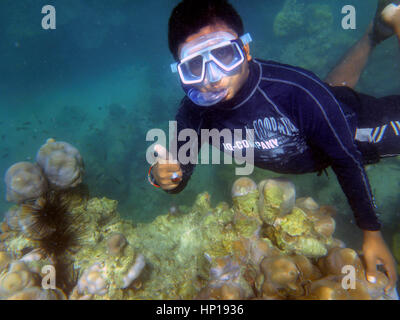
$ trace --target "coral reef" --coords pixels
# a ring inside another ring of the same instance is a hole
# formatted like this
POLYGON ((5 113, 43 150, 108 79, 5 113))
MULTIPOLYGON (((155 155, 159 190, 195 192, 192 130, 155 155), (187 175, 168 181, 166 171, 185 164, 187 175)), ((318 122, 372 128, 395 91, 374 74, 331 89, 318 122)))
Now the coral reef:
MULTIPOLYGON (((4 180, 6 185, 6 201, 17 203, 30 203, 45 195, 48 191, 61 190, 68 190, 81 184, 84 172, 84 166, 82 158, 76 148, 65 142, 57 142, 53 139, 49 139, 39 150, 36 157, 37 163, 23 162, 19 162, 14 164, 6 171, 4 180)), ((10 217, 16 212, 9 212, 10 217)), ((71 195, 67 192, 67 196, 71 195)))
POLYGON ((3 273, 0 279, 0 296, 7 298, 13 295, 26 288, 32 287, 38 284, 38 277, 28 269, 26 265, 22 262, 17 261, 10 264, 9 269, 3 273))
POLYGON ((128 288, 140 275, 145 266, 146 265, 144 256, 142 254, 138 254, 136 258, 134 263, 123 278, 123 284, 120 288, 124 289, 128 288))
POLYGON ((64 293, 60 290, 58 289, 54 289, 48 290, 37 287, 31 287, 22 290, 15 294, 9 297, 8 300, 66 300, 67 298, 64 293))
POLYGON ((106 294, 108 289, 107 286, 105 271, 105 267, 100 265, 99 263, 95 263, 86 270, 84 272, 78 282, 77 287, 77 293, 81 295, 86 294, 94 295, 98 295, 102 296, 106 294))
POLYGON ((299 66, 312 71, 322 76, 336 61, 340 57, 335 57, 335 49, 345 46, 354 40, 346 33, 339 33, 335 31, 334 26, 333 10, 330 4, 307 3, 307 1, 297 0, 286 0, 282 9, 276 16, 274 20, 274 35, 287 40, 287 44, 282 53, 280 60, 285 63, 299 66))
POLYGON ((299 1, 295 0, 286 0, 282 9, 275 18, 273 28, 275 35, 282 37, 290 35, 293 35, 293 31, 300 29, 304 26, 305 20, 304 14, 305 10, 304 4, 299 1))
POLYGON ((115 256, 122 254, 124 249, 127 244, 127 241, 124 235, 119 233, 118 233, 111 235, 107 241, 107 249, 109 254, 115 256))
POLYGON ((35 265, 34 261, 38 262, 40 260, 42 265, 52 263, 49 261, 44 261, 42 255, 36 253, 29 255, 29 254, 18 260, 13 259, 5 252, 0 252, 0 299, 17 300, 63 300, 67 298, 62 290, 56 288, 52 289, 47 289, 40 287, 41 275, 41 266, 38 270, 35 265))
POLYGON ((271 225, 277 217, 282 217, 291 212, 295 204, 295 189, 293 183, 280 179, 270 179, 264 180, 259 184, 260 197, 259 204, 260 215, 263 221, 271 225))
POLYGON ((257 200, 259 195, 256 183, 251 179, 246 177, 242 177, 235 181, 232 188, 232 197, 234 206, 234 224, 235 228, 239 234, 246 237, 250 237, 254 235, 257 235, 260 229, 262 222, 259 216, 257 208, 257 200))
POLYGON ((27 162, 18 162, 10 167, 6 172, 4 181, 5 180, 7 191, 6 196, 6 200, 10 202, 21 203, 28 200, 35 199, 41 196, 47 189, 47 181, 38 165, 27 162))
POLYGON ((35 231, 33 218, 26 220, 32 210, 38 214, 45 204, 42 198, 38 198, 35 203, 17 205, 10 208, 1 227, 0 276, 0 299, 240 299, 385 299, 384 288, 388 280, 384 273, 379 273, 377 282, 373 285, 366 282, 363 263, 357 253, 349 248, 342 248, 342 243, 332 237, 335 229, 334 209, 327 206, 320 206, 311 198, 295 198, 296 191, 292 182, 279 179, 270 179, 257 184, 249 178, 241 178, 234 182, 232 189, 232 207, 224 201, 212 207, 210 194, 206 192, 198 195, 191 208, 182 208, 178 215, 173 209, 158 217, 150 223, 136 225, 130 221, 122 219, 117 210, 117 201, 104 198, 87 198, 81 193, 72 194, 66 190, 57 191, 57 197, 53 198, 66 210, 61 212, 61 216, 68 216, 70 220, 64 224, 72 224, 79 229, 79 241, 66 241, 65 246, 44 244, 51 230, 35 231), (52 289, 40 288, 43 267, 54 266, 56 273, 56 287, 52 289), (356 289, 345 289, 342 284, 344 277, 342 267, 346 265, 353 265, 356 271, 356 289))
POLYGON ((333 20, 332 8, 327 4, 319 4, 313 3, 307 4, 300 0, 286 0, 282 9, 276 16, 274 20, 274 32, 277 37, 292 37, 298 35, 312 35, 326 31, 330 31, 333 24, 333 20))
POLYGON ((297 282, 298 277, 299 279, 300 272, 296 265, 289 256, 279 256, 277 257, 267 257, 261 262, 260 268, 264 278, 264 280, 261 288, 263 297, 269 299, 283 297, 290 292, 291 295, 302 295, 302 287, 297 282))
POLYGON ((39 150, 36 157, 36 161, 43 170, 51 186, 55 189, 65 189, 74 187, 81 183, 84 172, 84 167, 82 158, 78 150, 67 142, 57 142, 53 139, 48 139, 44 145, 39 150))
POLYGON ((294 185, 290 182, 279 179, 269 179, 259 183, 260 196, 259 201, 259 212, 261 219, 265 222, 264 231, 268 238, 272 240, 276 246, 287 253, 300 254, 314 258, 326 255, 327 251, 333 240, 332 237, 335 227, 335 222, 331 217, 323 212, 318 212, 319 207, 313 200, 307 199, 298 199, 297 203, 305 208, 303 211, 300 207, 295 206, 296 202, 294 185))

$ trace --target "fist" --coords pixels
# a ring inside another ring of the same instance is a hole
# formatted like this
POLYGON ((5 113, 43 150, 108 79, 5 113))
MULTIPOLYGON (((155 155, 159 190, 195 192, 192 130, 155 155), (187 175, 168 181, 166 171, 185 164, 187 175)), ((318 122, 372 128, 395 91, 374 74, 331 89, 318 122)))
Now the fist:
POLYGON ((154 148, 154 152, 156 159, 156 163, 152 169, 152 173, 157 183, 162 189, 167 191, 174 189, 178 186, 182 179, 182 173, 179 162, 175 160, 174 161, 171 155, 164 147, 160 145, 156 145, 154 148))
POLYGON ((388 25, 397 30, 398 28, 398 24, 400 24, 400 5, 396 5, 392 3, 385 7, 381 14, 383 19, 388 25))

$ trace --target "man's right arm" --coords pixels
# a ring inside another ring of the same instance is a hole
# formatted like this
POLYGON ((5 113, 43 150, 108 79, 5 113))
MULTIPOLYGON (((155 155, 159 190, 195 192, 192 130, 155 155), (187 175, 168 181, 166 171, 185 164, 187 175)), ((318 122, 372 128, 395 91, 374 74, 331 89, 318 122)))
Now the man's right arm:
POLYGON ((182 173, 182 178, 180 182, 176 188, 169 190, 165 190, 167 193, 174 194, 180 193, 186 186, 194 170, 195 165, 193 164, 189 164, 185 165, 180 165, 180 166, 182 173))
POLYGON ((173 155, 178 159, 171 159, 172 155, 165 151, 161 158, 153 168, 151 175, 157 184, 166 192, 172 194, 176 194, 182 191, 186 186, 194 170, 197 159, 197 155, 189 155, 191 154, 182 155, 182 146, 189 152, 194 150, 199 151, 201 146, 198 142, 198 138, 196 141, 192 139, 181 141, 178 138, 181 131, 189 128, 195 132, 197 137, 201 122, 197 123, 200 117, 196 117, 195 122, 192 117, 184 105, 186 99, 183 99, 176 117, 177 124, 175 137, 178 141, 176 143, 177 148, 173 155), (177 173, 179 177, 178 181, 174 182, 171 178, 174 173, 177 173), (191 161, 185 161, 184 165, 178 155, 184 156, 186 160, 191 158, 191 161), (191 147, 187 144, 197 142, 197 146, 191 147))

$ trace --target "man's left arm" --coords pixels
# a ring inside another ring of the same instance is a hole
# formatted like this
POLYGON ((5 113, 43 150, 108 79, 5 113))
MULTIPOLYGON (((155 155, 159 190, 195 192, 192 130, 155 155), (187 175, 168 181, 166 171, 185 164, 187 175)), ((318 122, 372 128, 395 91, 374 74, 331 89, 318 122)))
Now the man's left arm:
POLYGON ((310 145, 317 148, 330 158, 332 167, 353 211, 357 225, 364 231, 364 237, 363 250, 366 263, 366 271, 367 279, 372 283, 376 277, 376 267, 377 263, 383 263, 389 278, 388 290, 394 287, 397 279, 394 259, 386 245, 379 231, 381 226, 376 215, 374 201, 368 179, 362 161, 362 156, 355 144, 353 134, 345 115, 339 103, 329 89, 322 83, 317 83, 309 88, 299 86, 296 90, 296 108, 301 130, 306 137, 310 145))
POLYGON ((381 226, 376 215, 373 197, 367 176, 362 161, 362 155, 356 147, 352 131, 341 108, 339 103, 327 87, 322 83, 307 88, 299 86, 296 90, 296 108, 298 115, 300 129, 305 136, 309 145, 328 156, 330 160, 332 168, 335 173, 353 211, 357 225, 363 230, 378 231, 381 226))

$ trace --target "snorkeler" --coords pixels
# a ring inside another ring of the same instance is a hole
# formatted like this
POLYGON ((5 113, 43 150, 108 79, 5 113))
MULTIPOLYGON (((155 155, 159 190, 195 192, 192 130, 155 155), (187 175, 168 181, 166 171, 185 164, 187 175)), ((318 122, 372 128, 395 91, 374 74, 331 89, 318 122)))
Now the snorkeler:
MULTIPOLYGON (((186 95, 182 101, 176 117, 178 133, 185 128, 194 129, 200 137, 200 129, 235 130, 240 129, 245 133, 254 132, 250 146, 254 149, 254 166, 285 174, 295 174, 324 171, 330 165, 335 173, 353 211, 357 225, 363 230, 364 237, 363 246, 368 281, 376 282, 376 264, 383 264, 389 279, 387 291, 394 288, 397 278, 394 259, 384 241, 380 232, 381 225, 376 215, 374 200, 364 166, 366 164, 379 162, 380 158, 400 155, 400 96, 391 96, 378 99, 353 90, 371 51, 379 43, 397 32, 400 22, 399 1, 380 0, 374 22, 367 34, 355 45, 324 82, 311 72, 297 67, 251 58, 249 48, 250 36, 245 34, 241 18, 233 7, 225 0, 184 0, 174 8, 169 21, 169 47, 177 63, 173 65, 173 70, 177 72, 186 95), (384 16, 380 13, 393 4, 395 10, 384 16), (267 145, 272 138, 276 143, 267 145)), ((194 163, 182 164, 168 156, 168 151, 157 145, 158 162, 149 169, 149 180, 169 193, 177 193, 184 189, 194 169, 194 163)), ((178 140, 178 150, 186 142, 178 140)), ((225 152, 222 141, 217 147, 225 152)))

